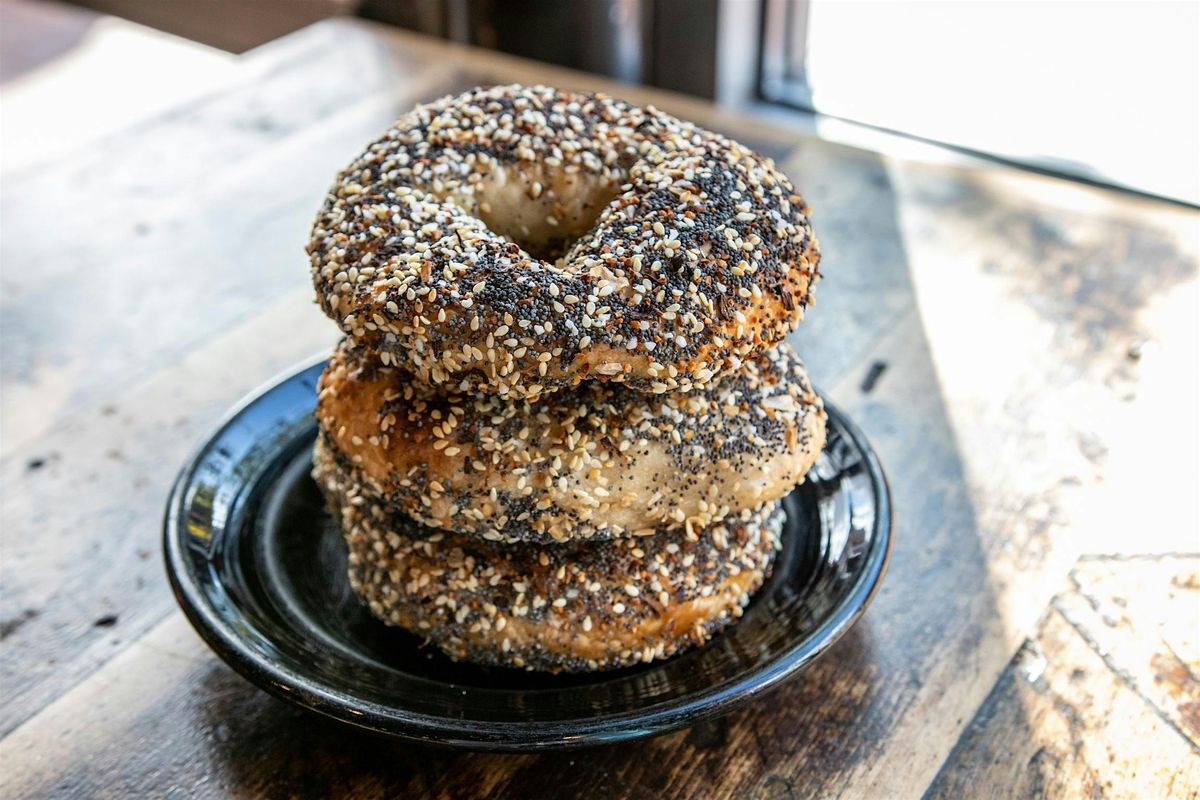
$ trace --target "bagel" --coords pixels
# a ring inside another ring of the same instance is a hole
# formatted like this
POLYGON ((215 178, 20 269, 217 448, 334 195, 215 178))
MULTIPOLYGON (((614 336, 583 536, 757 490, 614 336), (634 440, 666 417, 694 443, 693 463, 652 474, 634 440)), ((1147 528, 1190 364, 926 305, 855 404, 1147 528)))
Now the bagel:
POLYGON ((692 534, 679 531, 648 537, 582 545, 497 544, 472 536, 431 530, 372 504, 324 448, 317 447, 313 473, 341 527, 349 549, 349 575, 352 588, 376 618, 427 638, 452 658, 483 664, 560 672, 609 669, 667 657, 705 641, 736 618, 768 575, 780 542, 783 513, 779 506, 741 515, 692 534))
POLYGON ((779 500, 801 481, 817 458, 825 440, 825 412, 795 353, 785 344, 745 362, 741 371, 693 392, 650 395, 619 385, 592 382, 535 400, 507 400, 494 395, 447 395, 417 382, 404 369, 383 366, 369 353, 345 339, 319 380, 316 416, 326 445, 376 503, 406 513, 427 526, 501 540, 561 541, 648 534, 657 529, 703 529, 728 514, 779 500))
POLYGON ((402 118, 338 176, 312 229, 308 250, 318 302, 349 336, 377 351, 384 363, 403 366, 420 380, 447 390, 533 398, 589 379, 624 382, 637 389, 657 393, 701 387, 783 340, 800 323, 818 276, 819 251, 802 198, 773 163, 739 144, 649 107, 641 108, 601 94, 574 94, 543 86, 479 88, 417 108, 402 118))

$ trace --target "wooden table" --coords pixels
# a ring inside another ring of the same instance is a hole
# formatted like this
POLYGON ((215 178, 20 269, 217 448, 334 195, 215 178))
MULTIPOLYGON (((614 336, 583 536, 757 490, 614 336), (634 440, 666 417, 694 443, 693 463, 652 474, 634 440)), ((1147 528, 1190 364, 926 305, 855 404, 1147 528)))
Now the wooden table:
POLYGON ((1194 210, 938 153, 886 154, 821 140, 806 122, 766 121, 694 101, 348 21, 328 21, 236 58, 156 40, 210 61, 221 76, 174 81, 169 57, 115 87, 85 80, 111 66, 112 48, 81 54, 76 78, 34 69, 4 88, 32 111, 6 122, 36 133, 41 113, 59 119, 65 102, 107 107, 94 92, 145 92, 153 112, 121 125, 50 126, 16 154, 3 179, 3 395, 0 797, 458 797, 1197 797, 1200 793, 1200 537, 1197 363, 1199 214, 1194 210), (728 133, 776 158, 809 198, 825 254, 817 304, 794 340, 822 388, 864 426, 891 477, 896 511, 896 547, 884 587, 860 624, 811 670, 730 717, 650 741, 554 755, 496 756, 446 752, 381 740, 294 709, 245 683, 205 648, 173 605, 158 553, 162 507, 171 479, 189 450, 240 396, 333 342, 337 332, 313 304, 303 248, 311 218, 335 171, 388 122, 415 103, 476 84, 512 81, 614 91, 728 133), (187 99, 160 108, 171 85, 187 99), (38 91, 59 100, 39 111, 38 91))

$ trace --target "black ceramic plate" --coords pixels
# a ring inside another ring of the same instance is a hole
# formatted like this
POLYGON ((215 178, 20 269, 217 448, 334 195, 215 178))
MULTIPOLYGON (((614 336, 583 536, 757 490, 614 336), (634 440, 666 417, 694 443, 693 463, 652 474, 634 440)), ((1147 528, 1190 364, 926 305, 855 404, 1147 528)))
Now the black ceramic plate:
POLYGON ((200 448, 179 476, 167 506, 164 543, 167 569, 178 601, 192 624, 218 655, 251 681, 286 700, 360 727, 412 739, 481 750, 518 750, 574 746, 657 734, 727 710, 802 669, 838 639, 864 611, 885 571, 890 546, 891 514, 885 477, 861 433, 831 405, 828 447, 806 482, 785 500, 788 519, 774 574, 738 622, 703 647, 662 662, 606 673, 558 676, 454 663, 416 637, 373 620, 349 591, 342 541, 309 475, 316 382, 324 360, 279 381, 242 404, 200 448))

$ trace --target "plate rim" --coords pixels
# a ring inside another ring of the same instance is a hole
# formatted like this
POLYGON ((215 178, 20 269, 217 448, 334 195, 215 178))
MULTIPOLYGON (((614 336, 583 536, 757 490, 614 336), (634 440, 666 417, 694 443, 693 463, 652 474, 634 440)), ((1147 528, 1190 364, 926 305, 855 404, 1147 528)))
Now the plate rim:
POLYGON ((719 715, 766 693, 825 653, 859 620, 878 592, 890 562, 893 544, 893 509, 889 483, 877 456, 862 430, 820 391, 827 411, 862 453, 877 505, 870 550, 858 581, 817 628, 763 665, 680 699, 662 701, 650 706, 592 717, 538 722, 477 720, 429 715, 360 698, 351 692, 313 680, 280 664, 259 659, 209 602, 185 555, 180 523, 188 488, 205 453, 245 412, 284 383, 328 361, 328 351, 309 358, 280 373, 241 398, 192 449, 171 486, 164 512, 163 533, 164 566, 175 600, 191 626, 220 659, 246 680, 276 697, 330 718, 372 732, 428 744, 480 751, 503 752, 575 748, 661 734, 719 715))

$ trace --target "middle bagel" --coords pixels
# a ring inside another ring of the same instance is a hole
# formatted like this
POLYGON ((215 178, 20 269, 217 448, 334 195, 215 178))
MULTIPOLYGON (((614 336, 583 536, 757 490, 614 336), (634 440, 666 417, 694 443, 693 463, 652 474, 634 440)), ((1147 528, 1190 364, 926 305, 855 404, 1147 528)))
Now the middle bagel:
POLYGON ((324 445, 375 503, 404 513, 426 525, 502 541, 561 541, 649 534, 656 529, 700 529, 734 513, 779 500, 802 480, 824 447, 826 414, 796 354, 785 344, 745 362, 743 369, 690 393, 646 394, 618 384, 588 383, 534 400, 444 394, 420 383, 400 367, 381 365, 377 355, 345 340, 320 379, 317 414, 324 445))

